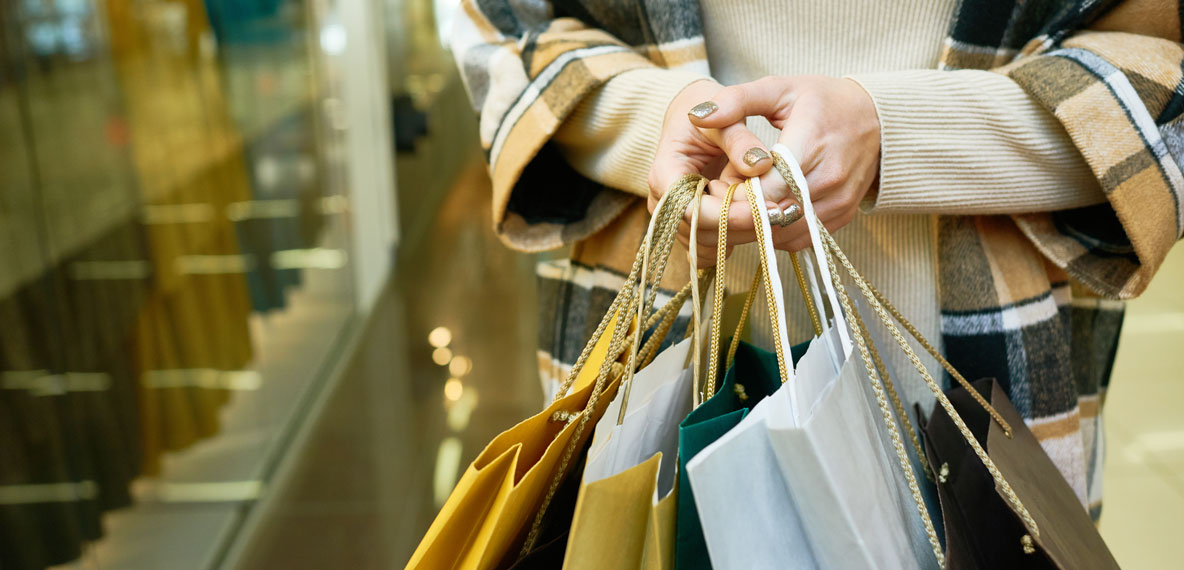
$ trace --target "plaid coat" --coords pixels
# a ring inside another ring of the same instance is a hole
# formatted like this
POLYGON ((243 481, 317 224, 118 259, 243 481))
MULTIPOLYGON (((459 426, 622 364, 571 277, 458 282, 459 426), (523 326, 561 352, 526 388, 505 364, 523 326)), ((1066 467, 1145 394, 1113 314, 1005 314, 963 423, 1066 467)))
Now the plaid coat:
MULTIPOLYGON (((1184 4, 1162 0, 960 0, 938 65, 943 69, 988 69, 1008 76, 1059 119, 1105 191, 1107 204, 1059 212, 1005 216, 942 216, 938 225, 943 350, 966 377, 996 377, 1060 469, 1096 517, 1101 504, 1101 435, 1100 408, 1114 358, 1125 300, 1140 294, 1183 229, 1184 162, 1184 48, 1180 43, 1184 4)), ((549 139, 580 100, 617 73, 654 66, 709 72, 697 0, 555 0, 551 1, 467 0, 457 14, 452 46, 480 121, 480 131, 493 182, 495 230, 509 246, 536 252, 573 243, 571 263, 545 263, 540 270, 544 314, 540 337, 540 364, 545 376, 561 377, 572 363, 617 289, 640 240, 646 213, 639 199, 582 177, 565 163, 549 139)), ((663 286, 676 289, 687 272, 671 267, 663 286)))

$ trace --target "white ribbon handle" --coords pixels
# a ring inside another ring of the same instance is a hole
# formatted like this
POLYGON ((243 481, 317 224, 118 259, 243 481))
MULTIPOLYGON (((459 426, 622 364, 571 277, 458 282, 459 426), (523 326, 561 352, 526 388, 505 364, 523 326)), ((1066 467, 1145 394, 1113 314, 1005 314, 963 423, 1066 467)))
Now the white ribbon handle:
POLYGON ((794 380, 795 374, 786 324, 786 307, 781 279, 777 266, 768 211, 764 206, 765 200, 759 178, 750 178, 749 181, 755 194, 756 201, 750 206, 754 212, 759 212, 759 221, 754 219, 754 223, 759 223, 763 231, 756 232, 760 239, 761 254, 767 259, 767 294, 771 293, 777 312, 770 318, 776 342, 780 345, 784 361, 786 378, 782 378, 785 383, 794 380))
POLYGON ((853 348, 843 314, 833 282, 832 276, 827 263, 827 253, 819 229, 820 223, 815 213, 810 197, 809 189, 804 175, 796 158, 790 150, 782 144, 778 143, 770 149, 783 157, 790 168, 795 182, 801 191, 803 202, 802 206, 805 220, 809 229, 816 265, 821 273, 823 284, 827 293, 835 320, 835 326, 838 330, 843 351, 843 358, 850 357, 853 348))

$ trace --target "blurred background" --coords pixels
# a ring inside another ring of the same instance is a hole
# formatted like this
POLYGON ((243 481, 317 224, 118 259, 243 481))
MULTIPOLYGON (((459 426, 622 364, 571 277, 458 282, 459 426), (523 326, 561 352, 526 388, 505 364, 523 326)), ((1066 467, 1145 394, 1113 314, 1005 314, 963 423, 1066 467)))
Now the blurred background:
MULTIPOLYGON (((488 182, 477 139, 475 118, 445 44, 453 0, 4 0, 0 10, 0 570, 83 569, 387 569, 403 565, 463 469, 492 436, 539 409, 534 256, 506 250, 492 234, 488 182)), ((1184 524, 1184 350, 1184 254, 1179 247, 1144 298, 1131 304, 1107 406, 1108 474, 1102 529, 1120 561, 1131 568, 1172 568, 1184 555, 1178 535, 1184 524)))

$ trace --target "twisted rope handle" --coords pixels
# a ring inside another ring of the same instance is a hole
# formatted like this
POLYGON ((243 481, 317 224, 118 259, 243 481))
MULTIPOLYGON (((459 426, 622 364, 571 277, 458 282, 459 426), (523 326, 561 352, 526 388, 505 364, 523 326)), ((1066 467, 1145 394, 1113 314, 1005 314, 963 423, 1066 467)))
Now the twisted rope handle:
MULTIPOLYGON (((631 321, 628 317, 637 302, 652 305, 657 289, 656 284, 648 299, 639 299, 635 292, 638 272, 653 249, 658 252, 653 282, 660 283, 681 217, 696 188, 707 182, 700 175, 688 175, 681 178, 659 201, 648 231, 629 277, 616 297, 563 385, 557 393, 556 401, 566 393, 614 315, 618 318, 609 343, 608 354, 620 354, 631 321), (656 233, 656 243, 648 238, 656 233)), ((565 476, 578 442, 603 392, 615 360, 606 357, 602 362, 587 404, 574 420, 577 424, 545 496, 534 518, 527 536, 518 555, 519 560, 526 556, 537 540, 543 518, 558 488, 565 476)), ((626 371, 631 369, 636 359, 636 349, 631 354, 626 371)), ((640 329, 633 332, 637 339, 644 332, 640 329)), ((640 327, 642 319, 636 321, 640 327)))
MULTIPOLYGON (((827 263, 833 268, 836 260, 842 265, 864 295, 869 304, 897 342, 967 442, 972 448, 1017 512, 1031 535, 1035 538, 1039 538, 1039 528, 1034 519, 955 409, 939 385, 935 381, 890 317, 882 295, 877 295, 850 262, 829 232, 823 227, 820 232, 827 249, 827 263)), ((802 200, 802 192, 797 183, 794 170, 780 153, 789 151, 783 147, 781 151, 775 150, 771 153, 777 170, 787 183, 797 199, 802 200)), ((883 412, 887 408, 875 377, 875 367, 865 347, 866 342, 860 342, 861 350, 883 412)), ((915 486, 915 478, 906 457, 902 456, 903 446, 896 445, 912 490, 915 486)), ((922 342, 923 346, 938 358, 948 370, 954 368, 927 342, 922 342)), ((997 421, 1003 420, 983 398, 975 398, 997 421)), ((847 298, 836 270, 831 271, 842 300, 847 298)), ((929 536, 940 564, 944 565, 944 559, 937 545, 935 536, 929 536)), ((923 337, 911 324, 905 328, 921 342, 923 337)), ((928 521, 927 511, 922 500, 917 506, 922 512, 922 520, 928 521)), ((961 377, 960 381, 972 395, 978 393, 961 377)), ((889 422, 891 413, 884 417, 890 425, 890 431, 894 431, 894 422, 889 422)), ((1009 433, 1010 428, 1005 421, 999 424, 1009 433)), ((848 298, 843 308, 853 311, 848 298)), ((894 445, 899 444, 899 433, 894 438, 894 445)), ((899 313, 894 307, 892 312, 900 318, 899 313)), ((919 500, 919 493, 914 492, 914 499, 919 500)), ((927 522, 927 530, 932 523, 927 522)))
MULTIPOLYGON (((625 417, 633 383, 642 331, 637 331, 638 333, 634 338, 625 371, 625 378, 621 381, 624 391, 617 421, 619 426, 625 417)), ((659 257, 654 276, 654 284, 645 303, 637 305, 637 321, 641 322, 645 313, 653 305, 670 250, 666 248, 663 256, 659 257)), ((661 224, 664 230, 671 231, 669 245, 673 246, 673 236, 682 218, 682 209, 665 211, 658 209, 658 213, 663 216, 661 224)), ((642 247, 645 251, 639 283, 640 288, 639 297, 645 296, 647 270, 650 254, 649 248, 642 247)), ((703 189, 707 183, 707 179, 701 178, 696 183, 692 196, 697 208, 703 189)), ((659 332, 663 338, 670 325, 666 325, 664 331, 656 331, 650 341, 656 347, 655 339, 660 341, 659 332)), ((692 214, 692 237, 696 228, 698 220, 698 213, 697 209, 692 214)), ((646 244, 650 243, 653 230, 652 223, 645 239, 646 244)), ((682 198, 681 192, 685 192, 685 186, 681 186, 676 190, 671 190, 667 195, 671 192, 680 192, 678 199, 682 198)), ((689 283, 693 292, 697 287, 697 281, 692 277, 689 283)), ((699 326, 697 322, 692 325, 697 328, 699 326)))

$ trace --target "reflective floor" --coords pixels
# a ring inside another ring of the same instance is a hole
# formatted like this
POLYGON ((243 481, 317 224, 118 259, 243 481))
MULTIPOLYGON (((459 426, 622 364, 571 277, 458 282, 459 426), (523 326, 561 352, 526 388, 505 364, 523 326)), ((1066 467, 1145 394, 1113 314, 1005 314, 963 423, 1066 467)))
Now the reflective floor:
MULTIPOLYGON (((507 250, 493 237, 488 220, 488 183, 480 164, 470 164, 432 219, 422 247, 399 261, 398 276, 387 290, 347 374, 338 385, 291 480, 244 559, 243 569, 389 568, 404 565, 453 482, 490 438, 538 409, 541 396, 533 360, 535 317, 532 257, 507 250)), ((1184 249, 1177 249, 1145 296, 1131 305, 1106 410, 1110 441, 1102 532, 1124 568, 1178 568, 1184 549, 1178 535, 1184 524, 1184 415, 1176 409, 1184 397, 1184 298, 1176 286, 1184 276, 1184 249)))
POLYGON ((396 273, 374 313, 357 352, 331 398, 295 468, 243 558, 242 569, 392 568, 405 563, 461 472, 493 436, 537 410, 543 400, 535 361, 536 327, 534 258, 508 250, 494 236, 488 219, 490 190, 483 166, 474 154, 429 225, 417 248, 400 257, 396 273))

